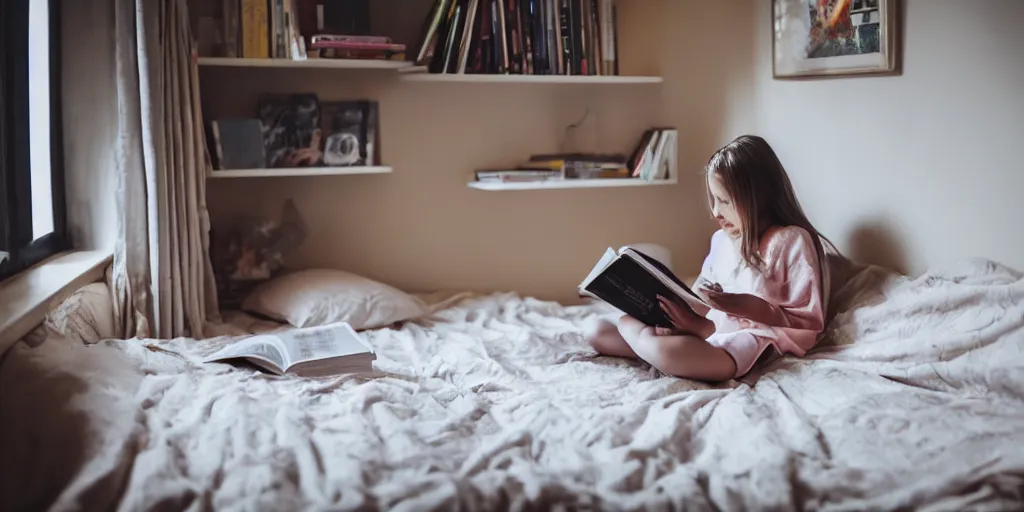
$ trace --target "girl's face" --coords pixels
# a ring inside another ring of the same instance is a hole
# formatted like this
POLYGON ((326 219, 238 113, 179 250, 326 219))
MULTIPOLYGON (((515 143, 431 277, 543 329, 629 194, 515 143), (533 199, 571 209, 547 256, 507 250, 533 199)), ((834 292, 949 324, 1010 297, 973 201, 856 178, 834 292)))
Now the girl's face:
POLYGON ((733 238, 739 238, 742 234, 742 223, 738 212, 731 196, 726 188, 724 183, 717 172, 708 173, 707 180, 707 185, 712 197, 711 213, 723 231, 733 238))

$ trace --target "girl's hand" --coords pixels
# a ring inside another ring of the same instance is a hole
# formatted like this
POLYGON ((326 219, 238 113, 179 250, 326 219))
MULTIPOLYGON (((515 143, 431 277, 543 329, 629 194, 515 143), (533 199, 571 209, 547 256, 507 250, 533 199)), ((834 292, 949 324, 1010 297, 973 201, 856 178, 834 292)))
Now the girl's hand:
POLYGON ((658 295, 660 306, 669 318, 672 324, 671 328, 655 328, 655 335, 691 334, 705 339, 714 332, 714 324, 702 315, 694 311, 686 304, 658 295))
POLYGON ((658 298, 661 310, 669 317, 674 329, 664 328, 656 328, 656 333, 660 335, 667 335, 688 330, 693 323, 690 317, 693 313, 686 309, 686 307, 659 295, 658 298))

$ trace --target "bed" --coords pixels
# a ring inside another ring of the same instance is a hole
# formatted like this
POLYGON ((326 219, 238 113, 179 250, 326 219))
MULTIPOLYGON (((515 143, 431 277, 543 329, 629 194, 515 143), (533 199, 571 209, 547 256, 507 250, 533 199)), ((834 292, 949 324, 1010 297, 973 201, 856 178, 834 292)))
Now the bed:
POLYGON ((37 345, 18 343, 0 364, 0 510, 492 510, 496 509, 735 510, 1020 509, 1024 503, 1024 277, 991 261, 974 260, 909 279, 869 266, 858 271, 834 296, 836 315, 819 347, 803 359, 782 358, 738 381, 709 385, 668 377, 644 364, 597 356, 580 338, 585 322, 615 313, 599 305, 564 306, 514 294, 463 295, 421 320, 365 332, 377 352, 379 374, 313 379, 271 376, 242 366, 199 364, 198 360, 234 338, 110 341, 88 346, 54 338, 37 345))

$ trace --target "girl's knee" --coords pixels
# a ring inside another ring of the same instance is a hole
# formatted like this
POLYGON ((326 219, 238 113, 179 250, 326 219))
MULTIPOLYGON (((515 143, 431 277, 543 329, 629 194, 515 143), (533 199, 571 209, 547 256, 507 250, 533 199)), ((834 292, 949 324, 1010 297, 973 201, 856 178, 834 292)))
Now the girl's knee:
POLYGON ((618 327, 613 323, 605 319, 596 319, 588 324, 584 330, 584 337, 592 346, 596 340, 601 340, 611 336, 618 336, 618 327))

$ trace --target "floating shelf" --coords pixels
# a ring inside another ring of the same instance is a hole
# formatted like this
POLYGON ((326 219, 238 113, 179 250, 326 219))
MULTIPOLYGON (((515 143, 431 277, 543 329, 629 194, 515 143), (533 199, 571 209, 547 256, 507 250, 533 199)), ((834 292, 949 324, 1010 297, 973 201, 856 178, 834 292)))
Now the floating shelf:
POLYGON ((239 58, 201 57, 197 61, 200 66, 215 67, 241 67, 264 68, 301 68, 332 69, 372 69, 397 70, 412 67, 412 63, 405 61, 380 60, 372 59, 327 59, 317 58, 302 60, 296 60, 280 58, 239 58))
POLYGON ((635 187, 673 185, 677 183, 677 179, 668 179, 647 181, 636 178, 604 178, 602 179, 574 179, 522 182, 484 182, 472 181, 468 183, 468 187, 479 190, 494 191, 564 189, 599 188, 626 187, 635 187))
POLYGON ((384 166, 367 166, 361 167, 350 166, 346 167, 317 167, 283 168, 245 169, 219 170, 212 171, 208 177, 213 178, 246 178, 269 177, 314 176, 344 175, 377 174, 391 173, 393 168, 384 166))
POLYGON ((500 74, 481 74, 427 73, 420 71, 414 71, 418 68, 410 68, 401 71, 401 80, 405 81, 426 82, 469 83, 539 84, 644 84, 661 83, 664 78, 656 76, 589 75, 534 75, 500 74))

